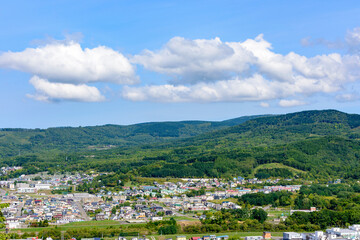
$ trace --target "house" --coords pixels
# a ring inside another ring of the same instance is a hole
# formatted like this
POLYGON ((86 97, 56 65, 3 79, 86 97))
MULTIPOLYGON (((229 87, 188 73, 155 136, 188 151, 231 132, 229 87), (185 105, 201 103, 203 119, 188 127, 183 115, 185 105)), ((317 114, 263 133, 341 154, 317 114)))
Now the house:
POLYGON ((169 210, 166 210, 165 213, 165 215, 172 215, 170 216, 174 215, 173 211, 169 210))
POLYGON ((271 233, 272 232, 263 232, 263 239, 271 239, 272 238, 271 233))
POLYGON ((202 238, 200 237, 192 237, 188 240, 202 240, 202 238))
POLYGON ((176 240, 187 240, 186 237, 187 236, 176 236, 176 240))
POLYGON ((97 221, 105 220, 105 214, 101 213, 95 215, 97 216, 95 217, 97 221))
POLYGON ((216 240, 225 240, 229 239, 229 236, 227 235, 221 235, 223 236, 218 236, 217 235, 216 240))
POLYGON ((27 188, 25 187, 23 188, 19 188, 17 189, 17 193, 36 193, 37 191, 37 189, 28 187, 27 188))
POLYGON ((263 238, 263 236, 249 236, 245 237, 245 240, 262 240, 263 238))
POLYGON ((21 223, 16 219, 8 218, 6 222, 6 228, 11 229, 21 228, 21 223))
POLYGON ((40 190, 50 190, 51 184, 35 184, 35 189, 40 190))
POLYGON ((353 230, 349 228, 349 229, 336 228, 326 229, 326 234, 329 235, 335 236, 339 238, 354 239, 358 238, 360 236, 360 232, 353 230))
POLYGON ((320 231, 315 231, 315 233, 310 233, 308 237, 309 240, 323 240, 327 239, 326 234, 325 236, 324 232, 320 231))
POLYGON ((211 240, 216 239, 216 235, 206 235, 208 236, 203 236, 203 238, 201 239, 206 240, 211 240))
POLYGON ((293 240, 302 239, 302 235, 300 233, 292 232, 284 232, 283 235, 283 240, 293 240))

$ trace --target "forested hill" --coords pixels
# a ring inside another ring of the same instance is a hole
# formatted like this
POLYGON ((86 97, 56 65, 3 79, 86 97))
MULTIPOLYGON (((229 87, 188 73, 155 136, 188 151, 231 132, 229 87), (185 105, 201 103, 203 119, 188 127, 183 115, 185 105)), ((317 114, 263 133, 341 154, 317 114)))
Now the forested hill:
POLYGON ((251 147, 256 146, 270 146, 278 144, 283 144, 313 138, 324 136, 340 136, 349 139, 360 139, 360 115, 354 114, 348 114, 334 110, 326 110, 318 111, 314 110, 266 117, 262 117, 250 120, 238 125, 200 135, 183 141, 184 145, 200 145, 198 144, 218 145, 222 143, 228 147, 233 146, 251 147))
POLYGON ((110 125, 98 127, 74 128, 57 128, 44 130, 18 131, 2 131, 2 141, 16 150, 19 146, 3 139, 7 139, 19 142, 23 141, 22 146, 29 146, 32 152, 13 157, 3 157, 0 165, 9 165, 24 166, 26 173, 40 171, 83 171, 92 170, 149 177, 195 177, 252 176, 263 177, 270 176, 297 177, 322 179, 345 178, 360 179, 360 115, 345 113, 333 110, 322 111, 307 111, 282 115, 259 117, 249 117, 221 122, 182 122, 148 123, 129 126, 118 126, 110 125), (97 144, 114 144, 118 147, 104 149, 88 147, 97 144))
POLYGON ((0 157, 6 157, 30 153, 36 153, 49 151, 56 152, 64 152, 83 151, 87 149, 106 149, 112 147, 120 147, 163 142, 175 139, 181 139, 191 137, 208 132, 233 126, 261 116, 246 116, 229 120, 217 122, 205 121, 158 122, 143 123, 125 126, 117 125, 110 125, 87 127, 63 127, 43 129, 20 129, 6 128, 0 129, 0 157))

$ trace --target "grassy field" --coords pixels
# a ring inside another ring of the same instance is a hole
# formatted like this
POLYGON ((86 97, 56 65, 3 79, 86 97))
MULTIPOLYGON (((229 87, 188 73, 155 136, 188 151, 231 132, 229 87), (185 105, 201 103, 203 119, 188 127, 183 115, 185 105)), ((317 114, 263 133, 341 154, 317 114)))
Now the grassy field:
POLYGON ((234 198, 226 198, 228 199, 214 200, 212 200, 208 201, 216 204, 221 204, 223 202, 230 202, 237 203, 238 201, 238 199, 234 198))
POLYGON ((64 231, 72 229, 85 228, 103 228, 116 227, 120 227, 124 229, 136 227, 141 228, 145 226, 145 224, 144 223, 140 223, 136 224, 137 223, 127 224, 121 224, 120 222, 111 220, 105 220, 101 221, 89 221, 77 222, 61 225, 57 225, 59 226, 52 225, 48 227, 38 228, 34 228, 14 229, 9 232, 19 233, 20 232, 25 233, 25 232, 29 233, 34 232, 34 233, 39 232, 42 230, 47 230, 52 229, 56 227, 61 230, 64 231))
POLYGON ((190 217, 192 216, 172 216, 170 217, 164 217, 163 219, 167 220, 171 218, 173 218, 177 221, 187 220, 192 221, 196 220, 197 219, 190 217))
POLYGON ((254 169, 252 174, 248 176, 251 177, 249 178, 254 177, 254 176, 260 168, 261 169, 267 169, 280 168, 284 168, 289 170, 294 173, 305 173, 304 171, 287 166, 280 163, 267 163, 269 164, 264 164, 260 165, 254 169))
POLYGON ((99 226, 110 226, 119 225, 121 224, 117 221, 113 220, 104 220, 100 221, 89 221, 75 222, 62 225, 62 227, 78 227, 99 226))
POLYGON ((160 184, 162 184, 166 182, 174 182, 172 183, 181 182, 183 181, 179 178, 160 178, 142 177, 135 177, 134 181, 129 181, 125 183, 126 188, 127 187, 131 187, 143 185, 153 185, 154 180, 160 184))
MULTIPOLYGON (((125 230, 132 231, 130 230, 136 231, 136 228, 140 229, 144 229, 145 225, 144 223, 136 224, 122 224, 116 221, 108 220, 102 221, 90 221, 71 223, 63 225, 57 227, 59 230, 64 231, 76 229, 80 228, 84 229, 88 228, 90 229, 97 228, 104 229, 114 227, 116 226, 125 230)), ((165 235, 151 235, 147 237, 153 237, 157 240, 164 240, 169 238, 176 239, 176 236, 183 235, 188 239, 193 236, 198 236, 211 235, 211 234, 219 236, 224 235, 228 235, 229 237, 233 237, 237 239, 241 239, 247 236, 258 236, 262 235, 262 232, 224 232, 220 233, 214 233, 192 234, 187 234, 165 235)), ((30 233, 37 234, 43 230, 49 230, 55 228, 55 226, 50 226, 45 228, 35 228, 15 229, 10 231, 13 233, 30 233)), ((277 232, 273 232, 272 235, 275 236, 282 236, 282 233, 277 232)), ((108 240, 116 238, 115 237, 111 238, 104 238, 108 240)))
POLYGON ((271 209, 267 210, 268 216, 268 220, 272 220, 276 218, 280 218, 282 216, 289 216, 289 213, 290 209, 288 208, 280 208, 278 209, 271 209))

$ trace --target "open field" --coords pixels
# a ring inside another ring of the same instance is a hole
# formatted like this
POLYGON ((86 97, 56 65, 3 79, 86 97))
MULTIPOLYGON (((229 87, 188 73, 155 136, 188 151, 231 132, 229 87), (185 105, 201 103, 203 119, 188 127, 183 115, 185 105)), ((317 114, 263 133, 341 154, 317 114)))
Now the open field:
POLYGON ((104 220, 100 221, 91 221, 75 222, 62 225, 61 227, 80 227, 97 226, 110 226, 119 225, 121 224, 117 221, 113 220, 104 220))
POLYGON ((290 209, 284 208, 280 208, 282 209, 271 209, 267 210, 268 216, 268 220, 272 220, 276 218, 280 218, 282 216, 289 216, 290 212, 290 209))
MULTIPOLYGON (((131 231, 136 232, 138 228, 138 230, 144 230, 145 224, 142 223, 138 224, 122 224, 119 222, 111 220, 106 220, 102 221, 92 221, 72 223, 67 224, 56 227, 62 231, 81 229, 87 228, 91 229, 95 228, 106 229, 117 227, 122 229, 125 231, 131 231)), ((156 234, 154 235, 150 235, 150 237, 153 237, 158 240, 164 240, 168 238, 173 238, 174 240, 176 236, 183 235, 187 237, 187 239, 193 236, 201 236, 213 234, 218 235, 216 236, 223 235, 229 235, 230 237, 243 238, 246 236, 258 236, 262 235, 262 232, 224 232, 220 233, 213 233, 191 234, 181 234, 181 233, 173 235, 160 235, 156 234)), ((56 228, 54 226, 50 226, 43 228, 35 228, 15 229, 11 230, 11 233, 34 233, 34 235, 44 230, 48 230, 56 228)), ((271 234, 276 237, 277 236, 282 236, 282 233, 278 232, 275 232, 271 234)), ((115 239, 114 238, 104 238, 107 239, 115 239)), ((181 224, 181 222, 178 223, 181 224)))
POLYGON ((193 221, 197 219, 190 217, 192 216, 172 216, 170 217, 165 217, 162 219, 167 220, 171 219, 169 218, 173 218, 177 221, 182 221, 186 220, 193 221))
MULTIPOLYGON (((281 163, 269 163, 267 164, 259 165, 259 166, 255 168, 252 175, 256 174, 259 169, 267 169, 280 168, 284 168, 289 170, 294 173, 304 173, 306 172, 289 166, 287 166, 281 163)), ((253 175, 252 177, 254 177, 253 175)))
POLYGON ((134 229, 134 228, 138 227, 139 229, 144 227, 146 225, 143 223, 133 224, 123 224, 117 221, 109 220, 105 220, 101 221, 91 221, 77 222, 61 225, 52 225, 48 227, 28 228, 18 229, 14 229, 9 232, 17 233, 22 232, 22 233, 39 232, 43 230, 48 230, 52 229, 57 228, 63 231, 64 229, 64 231, 72 229, 89 228, 93 229, 94 228, 109 228, 117 227, 121 228, 125 230, 130 228, 134 229))
POLYGON ((224 202, 230 202, 237 203, 238 201, 238 199, 234 198, 225 198, 227 199, 215 200, 210 200, 209 202, 215 203, 216 204, 220 204, 224 202))

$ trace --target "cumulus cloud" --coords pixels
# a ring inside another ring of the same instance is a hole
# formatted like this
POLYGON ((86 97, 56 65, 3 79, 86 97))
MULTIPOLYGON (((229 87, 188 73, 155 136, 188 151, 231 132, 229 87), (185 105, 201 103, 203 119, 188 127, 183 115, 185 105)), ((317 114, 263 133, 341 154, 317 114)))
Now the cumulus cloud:
POLYGON ((360 27, 356 27, 358 28, 354 28, 352 31, 348 31, 346 37, 345 36, 345 41, 348 47, 349 47, 349 51, 355 53, 360 53, 360 27))
POLYGON ((341 49, 345 50, 350 53, 360 54, 360 27, 358 27, 351 30, 348 30, 347 32, 344 40, 339 40, 333 41, 322 38, 313 39, 310 37, 308 37, 301 39, 301 45, 306 47, 318 45, 322 45, 328 48, 333 49, 341 49))
POLYGON ((269 100, 274 99, 283 98, 306 92, 307 94, 318 91, 330 91, 328 84, 319 84, 318 81, 310 79, 301 79, 296 82, 270 81, 258 73, 253 76, 245 79, 241 78, 219 81, 208 83, 203 82, 192 85, 174 85, 170 84, 162 85, 156 85, 141 87, 125 87, 122 94, 124 98, 134 101, 178 102, 232 102, 255 101, 269 100))
MULTIPOLYGON (((184 102, 255 101, 259 101, 292 97, 300 95, 307 96, 318 93, 328 93, 340 91, 346 83, 358 80, 360 76, 360 63, 358 55, 341 55, 337 53, 307 57, 291 52, 285 55, 274 52, 270 43, 265 40, 262 34, 253 39, 248 39, 243 42, 223 42, 218 38, 208 40, 204 39, 191 40, 178 37, 171 39, 162 49, 154 51, 147 50, 131 59, 132 62, 142 65, 149 70, 168 75, 173 78, 167 84, 138 87, 126 87, 123 91, 123 97, 133 101, 184 102)), ((281 106, 301 103, 287 100, 282 100, 281 106)))
POLYGON ((36 94, 32 95, 28 94, 28 97, 30 97, 40 101, 46 101, 48 102, 65 100, 68 101, 91 102, 95 102, 104 101, 105 99, 96 87, 88 86, 84 84, 74 85, 76 84, 62 83, 53 83, 41 78, 37 76, 35 76, 30 79, 30 83, 33 85, 36 90, 36 94))
POLYGON ((211 102, 234 101, 245 101, 264 100, 276 98, 277 95, 287 95, 286 90, 287 87, 283 85, 275 85, 265 79, 260 75, 257 74, 249 79, 239 79, 219 81, 212 83, 196 83, 198 84, 188 86, 184 85, 173 85, 169 84, 156 86, 134 87, 128 87, 124 88, 123 95, 124 98, 134 101, 147 101, 170 102, 211 102))
POLYGON ((360 96, 358 94, 354 93, 343 93, 345 94, 341 94, 336 96, 336 100, 340 102, 349 102, 356 101, 360 99, 360 96))
POLYGON ((260 105, 261 107, 266 108, 270 107, 270 104, 266 102, 261 102, 260 105))
MULTIPOLYGON (((348 46, 349 50, 346 54, 334 53, 308 57, 292 52, 285 54, 277 53, 269 42, 265 40, 262 34, 253 39, 248 39, 241 42, 223 42, 220 38, 208 39, 187 39, 180 37, 175 37, 171 39, 161 48, 157 50, 146 50, 129 58, 110 48, 103 46, 90 49, 81 47, 79 43, 70 38, 63 40, 52 40, 41 46, 34 48, 28 48, 21 52, 7 52, 0 54, 0 68, 8 68, 30 73, 34 75, 30 82, 36 89, 35 99, 49 101, 67 100, 72 101, 102 101, 106 98, 100 94, 98 89, 88 84, 98 82, 102 83, 106 82, 125 85, 122 91, 122 96, 126 99, 133 101, 177 102, 235 102, 258 101, 262 107, 267 107, 266 100, 280 100, 279 105, 285 107, 301 105, 306 103, 295 99, 302 99, 318 93, 337 93, 337 101, 342 101, 354 99, 351 95, 342 94, 348 83, 358 81, 360 77, 360 56, 358 51, 360 44, 360 27, 348 32, 341 44, 348 46), (134 64, 140 65, 151 71, 169 76, 169 80, 165 84, 157 85, 127 86, 137 83, 139 79, 136 75, 134 64)), ((312 45, 312 39, 303 39, 303 45, 312 45)), ((319 40, 317 44, 333 44, 325 40, 319 40)))
POLYGON ((84 85, 96 82, 108 82, 116 84, 133 84, 138 83, 138 78, 135 73, 135 68, 123 54, 105 46, 100 46, 93 48, 82 48, 79 43, 73 40, 79 38, 79 34, 69 36, 64 40, 47 39, 42 46, 34 48, 28 48, 20 52, 5 52, 0 54, 0 68, 7 68, 29 73, 35 76, 30 81, 39 94, 35 95, 33 99, 42 100, 54 100, 82 101, 91 102, 104 100, 104 98, 95 87, 84 85))
POLYGON ((219 38, 211 39, 201 39, 191 40, 180 37, 174 37, 161 49, 157 51, 144 50, 142 54, 136 55, 131 59, 132 62, 143 65, 147 69, 160 73, 169 75, 173 77, 174 82, 189 83, 194 83, 202 81, 213 81, 229 77, 234 73, 241 73, 249 69, 250 65, 255 59, 252 53, 248 51, 237 43, 224 43, 219 38))
POLYGON ((301 40, 301 45, 307 47, 318 45, 323 45, 331 49, 338 49, 346 47, 344 42, 340 40, 334 41, 330 41, 326 39, 322 38, 312 39, 311 37, 307 37, 302 39, 301 40))
POLYGON ((294 99, 290 100, 283 99, 279 101, 279 106, 284 107, 292 107, 299 106, 307 104, 306 103, 302 101, 294 99))
POLYGON ((95 82, 110 82, 120 84, 132 84, 138 82, 135 73, 134 68, 126 58, 122 54, 104 46, 100 46, 92 49, 87 48, 83 49, 80 44, 73 41, 59 42, 55 41, 44 46, 33 48, 28 48, 21 52, 5 52, 0 55, 0 67, 12 69, 30 73, 53 82, 74 83, 72 84, 95 82))

